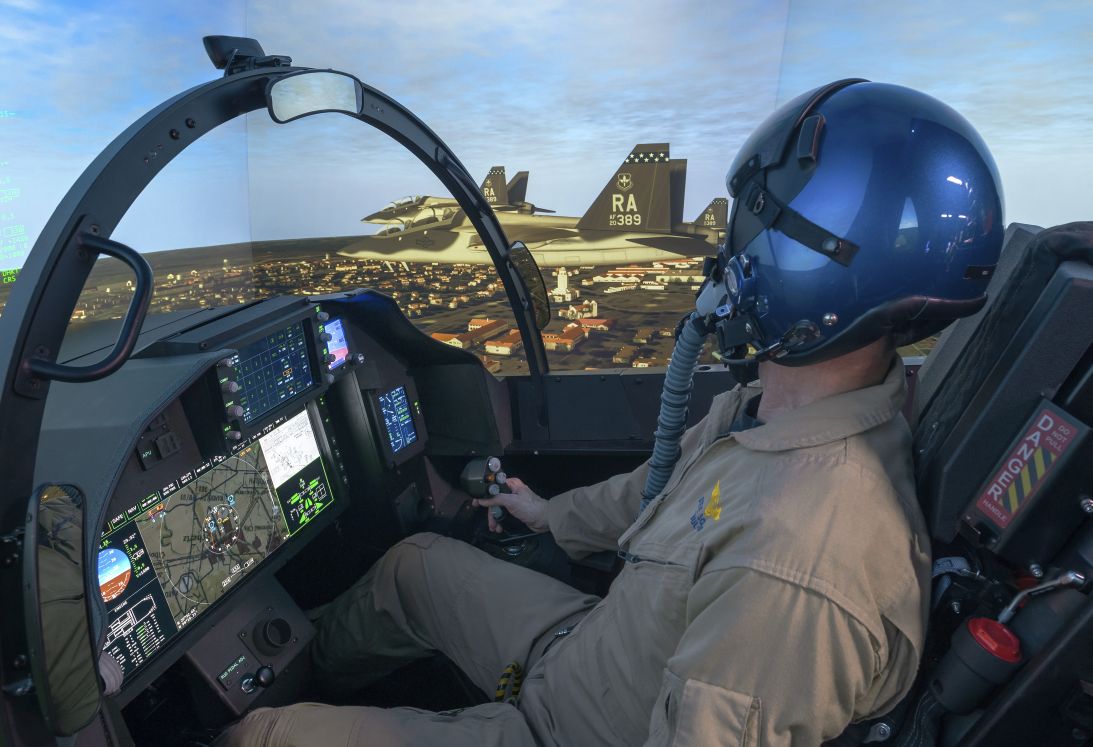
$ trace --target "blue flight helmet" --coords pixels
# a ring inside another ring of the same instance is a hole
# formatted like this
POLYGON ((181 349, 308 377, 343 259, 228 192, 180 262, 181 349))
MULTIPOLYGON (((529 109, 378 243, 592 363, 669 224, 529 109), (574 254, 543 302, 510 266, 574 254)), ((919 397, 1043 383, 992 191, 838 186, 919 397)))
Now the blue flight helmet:
POLYGON ((898 346, 936 334, 951 321, 977 312, 986 301, 986 287, 999 258, 1003 234, 1003 198, 996 166, 984 142, 966 118, 936 99, 908 88, 850 78, 823 86, 793 99, 765 120, 743 145, 727 176, 727 187, 734 200, 725 239, 716 259, 707 260, 707 280, 698 297, 698 313, 713 325, 724 360, 737 365, 769 360, 788 365, 805 365, 836 357, 889 335, 898 346))

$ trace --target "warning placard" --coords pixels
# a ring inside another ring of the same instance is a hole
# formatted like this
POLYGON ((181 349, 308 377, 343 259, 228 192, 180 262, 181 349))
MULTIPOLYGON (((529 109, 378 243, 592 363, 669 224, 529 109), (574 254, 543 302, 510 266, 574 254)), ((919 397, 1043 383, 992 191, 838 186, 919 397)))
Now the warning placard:
POLYGON ((1036 493, 1061 458, 1074 443, 1083 426, 1068 419, 1056 408, 1045 405, 1034 415, 1021 438, 1015 443, 977 499, 975 506, 1000 529, 1005 529, 1036 493))

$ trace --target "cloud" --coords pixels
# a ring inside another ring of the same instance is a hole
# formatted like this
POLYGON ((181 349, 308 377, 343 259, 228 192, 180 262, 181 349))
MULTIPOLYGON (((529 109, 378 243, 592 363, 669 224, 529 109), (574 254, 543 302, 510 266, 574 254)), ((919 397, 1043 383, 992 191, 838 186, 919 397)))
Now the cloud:
MULTIPOLYGON (((477 180, 493 165, 532 170, 528 199, 566 214, 581 214, 634 143, 670 141, 673 157, 689 159, 685 215, 692 219, 711 197, 724 194, 724 172, 746 135, 779 102, 817 84, 850 74, 910 85, 947 100, 971 120, 993 149, 1007 184, 1011 215, 1046 222, 1083 216, 1092 165, 1085 146, 1093 105, 1093 7, 1081 1, 1046 0, 1030 10, 1024 3, 981 0, 962 5, 932 0, 900 5, 839 0, 820 6, 783 0, 686 0, 670 3, 648 0, 609 4, 561 0, 515 3, 510 0, 406 0, 398 3, 352 0, 193 0, 180 7, 129 0, 1 0, 0 61, 6 72, 0 107, 17 115, 0 121, 0 151, 9 162, 5 172, 25 188, 16 212, 33 236, 78 174, 113 137, 145 111, 178 91, 217 77, 200 44, 203 33, 256 36, 269 53, 288 54, 300 65, 345 69, 404 103, 450 144, 477 180)), ((278 127, 258 112, 226 134, 185 152, 160 179, 178 191, 174 199, 158 186, 140 199, 130 222, 135 242, 150 248, 228 240, 240 231, 219 190, 229 190, 235 210, 246 210, 246 228, 256 236, 320 234, 360 229, 359 216, 401 194, 441 190, 435 178, 383 135, 335 114, 278 127), (165 232, 154 216, 178 209, 192 215, 165 232)))
POLYGON ((1038 4, 1035 14, 1025 10, 1025 3, 984 0, 960 4, 936 0, 901 5, 897 15, 888 4, 861 4, 844 0, 819 7, 795 3, 789 16, 780 97, 838 78, 856 76, 914 87, 947 102, 970 120, 990 147, 1003 176, 1009 216, 1046 225, 1088 218, 1088 191, 1076 188, 1088 184, 1093 161, 1086 146, 1093 110, 1093 6, 1079 0, 1051 0, 1038 4), (1076 189, 1059 191, 1054 186, 1062 182, 1076 189), (1038 174, 1029 164, 1043 163, 1038 174))
POLYGON ((20 11, 38 11, 41 7, 41 3, 37 0, 0 0, 0 7, 20 11))
MULTIPOLYGON (((33 239, 71 184, 106 145, 142 114, 176 92, 217 76, 205 55, 201 42, 202 24, 207 22, 223 33, 243 32, 244 3, 225 4, 207 0, 188 3, 186 12, 173 11, 158 3, 97 1, 7 2, 4 6, 4 23, 0 25, 0 63, 6 71, 0 107, 14 114, 0 121, 0 153, 4 154, 3 176, 21 188, 19 201, 5 205, 6 225, 22 225, 33 239)), ((175 243, 176 237, 166 236, 154 219, 137 235, 136 244, 156 248, 175 243)), ((180 162, 192 164, 189 168, 202 157, 186 153, 180 162)), ((200 241, 200 229, 182 238, 200 241)), ((178 196, 161 206, 163 212, 178 196)), ((220 161, 221 153, 208 160, 220 161)))
MULTIPOLYGON (((553 2, 526 4, 493 1, 474 5, 458 2, 411 2, 373 7, 333 1, 317 13, 312 5, 260 2, 250 5, 249 27, 269 50, 291 54, 298 63, 349 70, 409 106, 450 144, 477 179, 493 164, 533 170, 528 198, 569 214, 580 214, 635 143, 670 140, 674 156, 689 158, 692 170, 687 211, 697 213, 714 194, 724 194, 723 173, 737 146, 774 104, 787 3, 660 2, 636 1, 624 6, 553 2), (698 166, 715 163, 713 171, 698 166)), ((388 191, 383 202, 397 195, 388 191)))

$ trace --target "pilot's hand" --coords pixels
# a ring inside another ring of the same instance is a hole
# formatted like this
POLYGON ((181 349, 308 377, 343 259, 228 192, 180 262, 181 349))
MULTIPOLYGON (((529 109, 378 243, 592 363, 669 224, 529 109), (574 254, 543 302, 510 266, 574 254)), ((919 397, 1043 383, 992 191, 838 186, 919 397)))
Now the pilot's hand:
MULTIPOLYGON (((549 530, 547 519, 547 501, 536 494, 520 478, 508 477, 505 485, 512 491, 487 498, 474 499, 472 505, 485 507, 500 506, 504 508, 514 517, 523 523, 534 532, 543 533, 549 530)), ((500 533, 504 531, 501 525, 487 512, 490 531, 500 533)))

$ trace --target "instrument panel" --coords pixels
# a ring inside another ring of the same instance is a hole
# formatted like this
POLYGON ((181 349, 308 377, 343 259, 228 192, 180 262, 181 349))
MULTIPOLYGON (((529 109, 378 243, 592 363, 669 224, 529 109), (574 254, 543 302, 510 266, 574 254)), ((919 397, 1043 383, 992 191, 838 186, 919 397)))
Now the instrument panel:
MULTIPOLYGON (((280 588, 297 608, 284 618, 307 621, 300 609, 324 604, 357 580, 371 561, 361 542, 380 547, 431 522, 454 522, 465 500, 437 471, 437 461, 475 449, 500 450, 504 439, 492 411, 505 397, 474 355, 434 341, 412 325, 392 300, 372 290, 319 299, 279 296, 241 306, 161 317, 145 329, 130 360, 114 375, 89 384, 53 386, 47 406, 37 468, 52 479, 79 486, 89 498, 89 518, 98 524, 89 573, 103 650, 118 662, 125 679, 115 702, 124 707, 184 657, 237 713, 259 695, 224 690, 244 685, 223 674, 245 653, 247 676, 263 665, 280 671, 307 641, 304 622, 285 647, 264 649, 254 631, 265 626, 270 589, 280 588)), ((63 362, 81 364, 98 356, 101 342, 90 328, 66 339, 63 362)))
POLYGON ((318 305, 296 306, 261 325, 210 326, 204 338, 187 331, 158 346, 169 354, 221 346, 233 349, 149 423, 117 482, 97 548, 97 585, 107 613, 104 650, 120 664, 126 685, 147 681, 148 669, 179 638, 260 570, 283 567, 348 505, 349 482, 333 424, 341 415, 327 405, 326 394, 339 379, 368 379, 357 385, 374 432, 377 455, 383 463, 401 462, 421 452, 427 440, 415 386, 391 354, 345 320, 331 317, 318 305), (376 372, 381 372, 384 386, 372 392, 376 372), (370 358, 383 358, 379 365, 365 366, 370 358))

